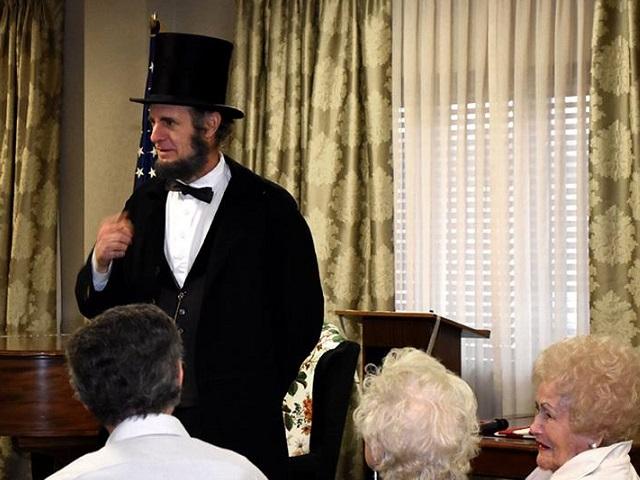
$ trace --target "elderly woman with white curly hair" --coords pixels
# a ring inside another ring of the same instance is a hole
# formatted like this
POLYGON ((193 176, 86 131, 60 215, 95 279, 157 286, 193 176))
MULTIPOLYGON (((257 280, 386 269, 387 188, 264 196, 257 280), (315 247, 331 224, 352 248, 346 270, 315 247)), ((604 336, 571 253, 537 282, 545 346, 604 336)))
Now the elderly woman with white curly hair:
POLYGON ((368 374, 363 383, 363 391, 360 404, 354 414, 355 422, 365 441, 365 455, 368 465, 386 480, 465 479, 470 467, 470 460, 477 454, 479 442, 476 399, 471 389, 465 382, 423 351, 411 348, 392 349, 384 359, 381 370, 376 369, 368 374))
POLYGON ((527 480, 560 480, 577 479, 638 480, 638 476, 630 461, 629 453, 632 439, 636 436, 640 427, 640 351, 610 338, 591 335, 573 338, 556 343, 541 353, 534 366, 534 382, 536 386, 536 415, 530 430, 538 443, 537 468, 528 476, 527 480))

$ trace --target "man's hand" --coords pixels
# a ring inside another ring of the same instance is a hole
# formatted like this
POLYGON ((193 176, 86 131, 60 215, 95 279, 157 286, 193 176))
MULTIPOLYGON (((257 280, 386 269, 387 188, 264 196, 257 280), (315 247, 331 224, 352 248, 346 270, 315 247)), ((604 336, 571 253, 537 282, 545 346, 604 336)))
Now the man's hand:
POLYGON ((117 215, 111 216, 104 219, 100 226, 98 233, 94 251, 97 265, 97 271, 104 274, 107 270, 112 260, 123 257, 127 249, 132 242, 134 230, 133 225, 129 219, 126 211, 117 215))

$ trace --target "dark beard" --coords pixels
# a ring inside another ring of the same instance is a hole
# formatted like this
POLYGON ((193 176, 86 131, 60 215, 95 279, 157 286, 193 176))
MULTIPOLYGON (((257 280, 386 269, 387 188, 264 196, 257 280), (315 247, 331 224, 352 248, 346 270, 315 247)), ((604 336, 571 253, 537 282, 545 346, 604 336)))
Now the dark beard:
POLYGON ((210 150, 202 135, 197 132, 191 136, 191 146, 194 153, 187 157, 178 158, 174 161, 168 162, 156 162, 154 166, 157 176, 162 179, 176 179, 185 183, 189 183, 200 177, 200 173, 208 160, 208 154, 210 150))

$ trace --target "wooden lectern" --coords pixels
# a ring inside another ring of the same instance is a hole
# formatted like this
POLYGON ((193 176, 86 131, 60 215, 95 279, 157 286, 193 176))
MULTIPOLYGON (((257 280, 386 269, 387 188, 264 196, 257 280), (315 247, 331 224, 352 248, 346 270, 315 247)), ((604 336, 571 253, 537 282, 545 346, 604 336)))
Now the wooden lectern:
MULTIPOLYGON (((482 338, 489 338, 490 330, 477 330, 466 326, 432 313, 343 310, 335 310, 341 321, 347 320, 359 323, 362 329, 361 349, 362 361, 362 368, 371 363, 381 366, 382 360, 391 348, 412 347, 418 348, 429 352, 451 371, 459 375, 461 371, 461 337, 482 338)), ((362 461, 365 469, 364 476, 367 480, 373 478, 373 474, 366 466, 366 462, 362 461)), ((364 378, 362 370, 359 378, 364 378)))
POLYGON ((431 348, 430 353, 452 372, 461 375, 461 338, 465 337, 476 338, 490 338, 490 330, 478 330, 458 323, 433 313, 401 312, 338 310, 334 312, 341 318, 360 323, 362 328, 362 366, 371 363, 380 365, 383 358, 391 348, 414 347, 427 351, 431 348))

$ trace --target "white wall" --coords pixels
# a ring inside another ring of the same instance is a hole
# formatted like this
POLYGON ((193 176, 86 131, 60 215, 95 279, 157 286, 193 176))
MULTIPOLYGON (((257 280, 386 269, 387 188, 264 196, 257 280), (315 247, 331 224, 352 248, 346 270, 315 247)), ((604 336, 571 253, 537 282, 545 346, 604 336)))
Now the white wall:
POLYGON ((148 19, 152 12, 158 12, 162 31, 175 31, 215 36, 233 41, 234 0, 67 0, 65 13, 64 82, 61 181, 61 327, 63 331, 72 331, 83 321, 77 309, 73 292, 76 274, 93 245, 98 226, 103 217, 120 211, 133 186, 133 176, 140 131, 142 106, 128 101, 129 97, 144 95, 148 53, 148 19))

